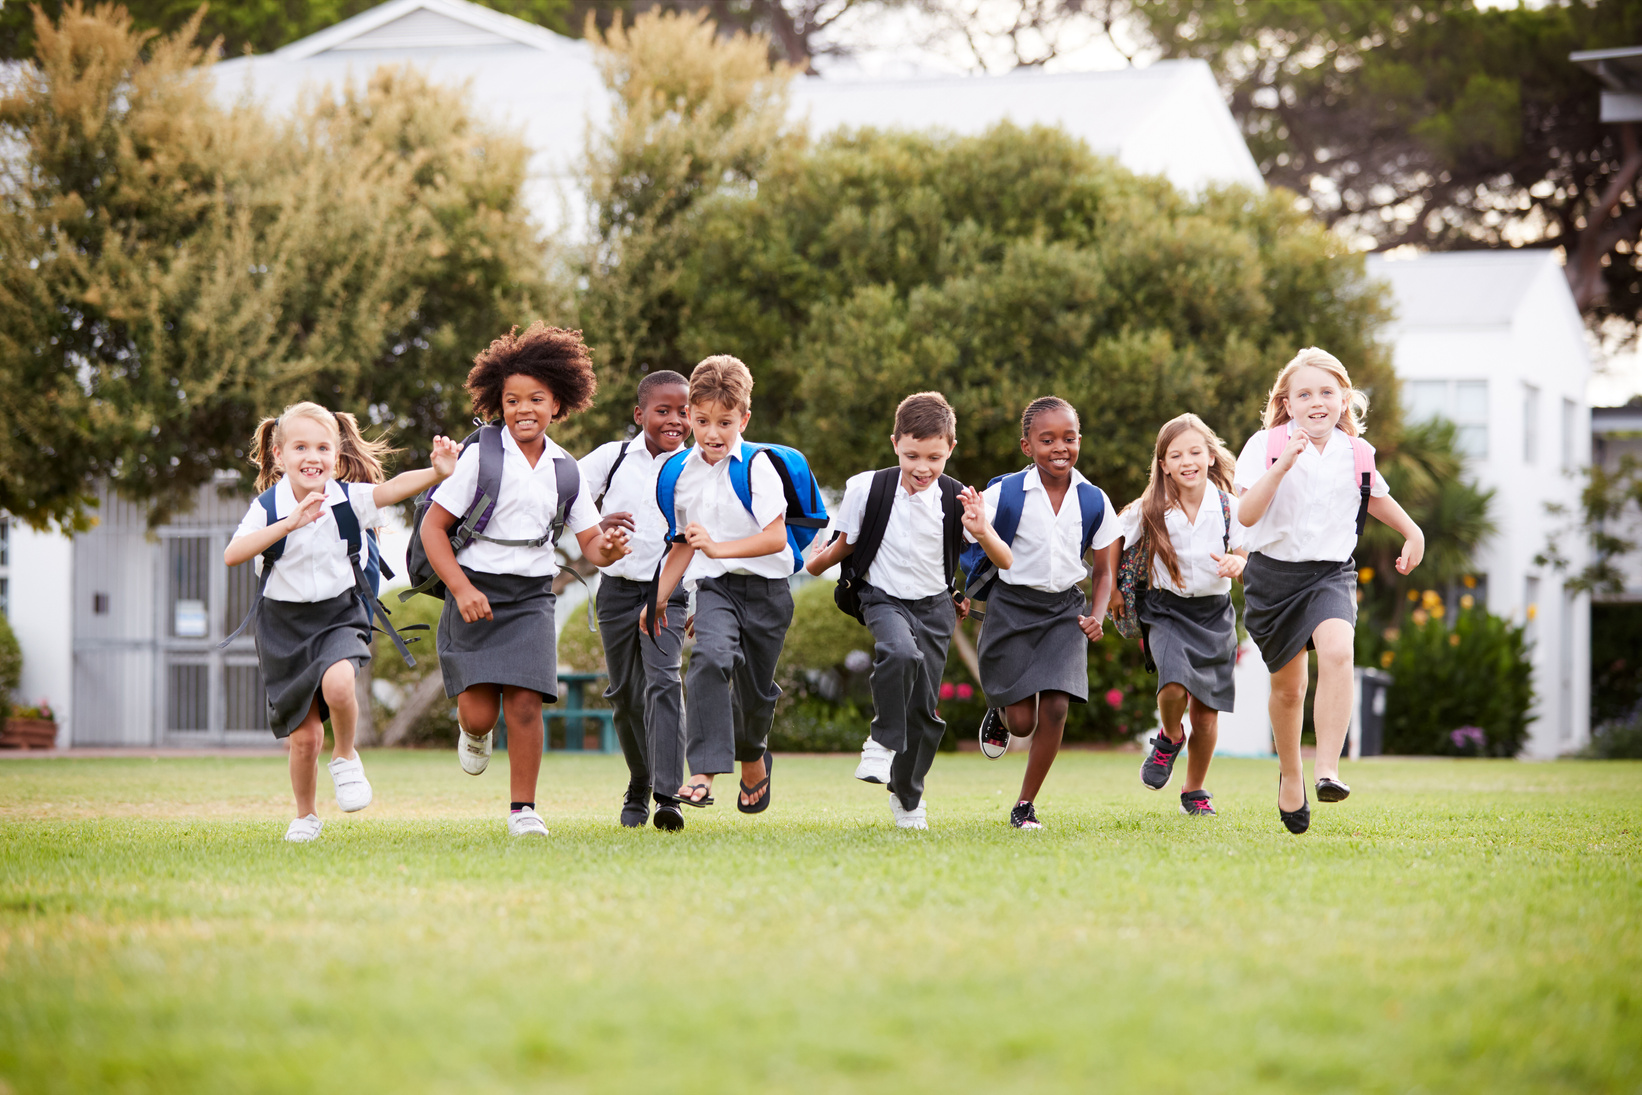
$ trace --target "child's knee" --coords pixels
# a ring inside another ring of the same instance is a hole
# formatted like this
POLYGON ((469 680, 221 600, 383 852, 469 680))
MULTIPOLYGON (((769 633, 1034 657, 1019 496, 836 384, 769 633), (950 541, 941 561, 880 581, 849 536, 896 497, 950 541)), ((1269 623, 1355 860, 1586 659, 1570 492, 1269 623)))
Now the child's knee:
POLYGON ((1308 679, 1305 673, 1298 674, 1283 674, 1273 675, 1271 683, 1271 696, 1280 701, 1292 705, 1303 704, 1308 688, 1308 679))
POLYGON ((1038 710, 1031 700, 1027 702, 1009 705, 1004 711, 1005 722, 1011 734, 1018 737, 1028 736, 1034 732, 1038 718, 1038 710))
POLYGON ((325 673, 321 683, 321 690, 328 706, 334 710, 339 708, 350 709, 356 704, 356 675, 353 663, 346 661, 334 663, 325 673))
POLYGON ((1070 698, 1066 693, 1052 692, 1043 694, 1040 698, 1039 720, 1042 725, 1063 726, 1069 713, 1070 698))
POLYGON ((891 671, 904 671, 912 669, 919 665, 922 660, 915 642, 890 640, 876 644, 876 659, 878 664, 891 671))
POLYGON ((706 672, 728 679, 734 672, 737 659, 737 651, 733 642, 724 637, 716 637, 705 641, 698 631, 698 639, 691 656, 691 672, 706 672))
POLYGON ((292 755, 298 759, 315 760, 319 754, 323 743, 324 730, 322 726, 305 723, 291 732, 287 740, 292 755))
POLYGON ((1159 701, 1173 704, 1184 701, 1187 695, 1184 687, 1175 681, 1167 684, 1159 691, 1158 696, 1159 701))

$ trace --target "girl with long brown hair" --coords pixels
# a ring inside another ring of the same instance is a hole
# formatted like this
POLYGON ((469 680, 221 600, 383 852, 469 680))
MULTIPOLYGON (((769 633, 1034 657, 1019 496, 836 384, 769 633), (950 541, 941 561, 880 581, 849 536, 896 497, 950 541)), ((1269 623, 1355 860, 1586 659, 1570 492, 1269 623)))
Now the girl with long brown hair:
MULTIPOLYGON (((1217 740, 1219 712, 1232 710, 1237 639, 1230 587, 1243 571, 1242 527, 1235 519, 1237 504, 1231 493, 1234 459, 1219 437, 1196 415, 1188 412, 1169 421, 1158 432, 1147 487, 1121 514, 1121 537, 1108 551, 1114 567, 1126 545, 1144 553, 1147 584, 1135 604, 1146 650, 1158 673, 1157 701, 1162 724, 1141 767, 1142 784, 1156 791, 1167 785, 1183 746, 1189 758, 1179 802, 1183 814, 1209 817, 1216 813, 1204 784, 1217 740), (1188 739, 1182 719, 1189 710, 1191 732, 1188 739)), ((1122 597, 1113 596, 1112 611, 1115 617, 1124 613, 1122 597)))

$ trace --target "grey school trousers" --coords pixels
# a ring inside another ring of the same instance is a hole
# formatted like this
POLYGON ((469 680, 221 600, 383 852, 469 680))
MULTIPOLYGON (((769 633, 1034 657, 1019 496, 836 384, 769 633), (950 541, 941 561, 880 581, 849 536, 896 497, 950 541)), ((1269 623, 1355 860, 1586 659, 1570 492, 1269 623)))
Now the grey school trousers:
POLYGON ((731 773, 736 762, 758 761, 764 754, 780 689, 773 678, 794 611, 788 580, 732 574, 700 580, 696 589, 695 642, 687 672, 686 732, 688 769, 691 774, 731 773))
POLYGON ((946 664, 949 645, 956 623, 956 610, 950 597, 945 593, 913 600, 900 599, 864 583, 860 595, 862 614, 876 644, 871 684, 874 712, 870 735, 878 744, 895 752, 888 788, 908 811, 916 808, 923 797, 924 783, 946 729, 937 713, 938 691, 946 664))
POLYGON ((615 731, 629 768, 631 785, 649 785, 654 792, 674 798, 683 781, 684 740, 680 668, 684 624, 688 609, 688 593, 680 586, 667 604, 667 625, 653 639, 638 626, 639 609, 646 603, 648 585, 618 577, 601 577, 597 593, 596 608, 610 682, 604 694, 611 701, 615 731))

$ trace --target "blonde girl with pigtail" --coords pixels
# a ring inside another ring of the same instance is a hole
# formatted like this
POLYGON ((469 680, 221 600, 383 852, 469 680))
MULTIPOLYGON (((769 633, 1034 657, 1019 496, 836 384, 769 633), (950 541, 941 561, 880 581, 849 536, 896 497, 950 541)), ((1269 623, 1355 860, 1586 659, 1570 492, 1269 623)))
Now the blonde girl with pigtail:
POLYGON ((259 424, 252 439, 258 494, 223 554, 228 567, 255 560, 260 582, 250 615, 230 639, 252 626, 274 737, 289 740, 289 767, 297 811, 284 839, 303 843, 317 838, 323 825, 316 812, 317 766, 327 719, 332 723, 333 757, 328 766, 341 810, 352 813, 369 805, 373 795, 354 744, 358 713, 354 678, 369 659, 373 595, 363 574, 370 563, 369 531, 378 524, 378 509, 403 501, 450 476, 459 450, 447 437, 434 438, 431 468, 386 478, 381 459, 392 451, 384 442, 364 439, 353 414, 336 414, 312 402, 299 402, 259 424))
MULTIPOLYGON (((1156 666, 1161 727, 1139 771, 1144 786, 1157 791, 1165 787, 1184 748, 1188 762, 1180 796, 1180 811, 1191 817, 1215 816, 1211 793, 1204 786, 1217 741, 1219 712, 1233 710, 1237 636, 1230 584, 1243 575, 1246 553, 1232 479, 1235 459, 1218 436, 1195 414, 1183 413, 1159 429, 1146 489, 1120 516, 1120 539, 1108 550, 1114 571, 1124 550, 1135 550, 1142 579, 1133 602, 1148 660, 1156 666), (1189 710, 1191 731, 1188 739, 1182 720, 1189 710)), ((1112 615, 1121 618, 1126 610, 1121 593, 1112 597, 1112 615)))
POLYGON ((1346 367, 1326 350, 1305 348, 1283 367, 1270 393, 1261 430, 1248 440, 1238 460, 1235 478, 1249 555, 1245 573, 1245 624, 1272 676, 1269 710, 1280 763, 1278 806, 1281 822, 1295 835, 1310 827, 1310 806, 1305 792, 1300 740, 1308 678, 1307 649, 1317 650, 1318 684, 1312 708, 1316 733, 1315 788, 1320 802, 1342 802, 1351 791, 1339 778, 1339 761, 1350 721, 1357 580, 1353 551, 1370 514, 1406 538, 1395 569, 1406 576, 1422 561, 1425 546, 1423 533, 1394 499, 1374 466, 1374 449, 1362 437, 1368 405, 1366 394, 1353 388, 1346 367))

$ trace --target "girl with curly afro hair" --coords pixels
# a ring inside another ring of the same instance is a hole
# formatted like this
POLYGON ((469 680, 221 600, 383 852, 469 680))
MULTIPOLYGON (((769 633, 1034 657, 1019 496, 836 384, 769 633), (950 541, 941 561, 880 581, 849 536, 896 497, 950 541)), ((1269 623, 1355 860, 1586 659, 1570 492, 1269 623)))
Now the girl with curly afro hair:
MULTIPOLYGON (((445 586, 445 603, 436 639, 446 694, 457 699, 460 762, 464 771, 476 776, 487 768, 497 717, 504 711, 511 736, 509 834, 547 836, 548 829, 533 807, 542 751, 542 703, 558 698, 553 579, 557 572, 553 527, 560 515, 560 475, 580 477, 575 461, 545 434, 549 425, 590 406, 597 386, 590 355, 579 333, 534 322, 522 334, 515 328, 478 355, 466 383, 475 411, 489 423, 459 457, 454 474, 436 489, 422 522, 421 535, 429 564, 445 586), (482 503, 489 514, 452 544, 451 531, 476 504, 482 451, 500 448, 502 462, 495 498, 482 503)), ((602 529, 591 491, 579 486, 563 516, 563 525, 575 535, 584 556, 597 566, 610 566, 629 552, 625 528, 602 529)))

